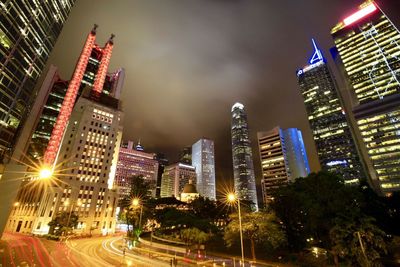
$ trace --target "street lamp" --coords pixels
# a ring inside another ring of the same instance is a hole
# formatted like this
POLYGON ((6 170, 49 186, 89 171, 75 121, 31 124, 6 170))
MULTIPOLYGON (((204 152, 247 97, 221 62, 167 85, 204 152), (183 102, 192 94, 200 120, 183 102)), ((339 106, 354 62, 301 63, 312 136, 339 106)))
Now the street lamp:
POLYGON ((53 170, 51 168, 47 167, 44 167, 39 170, 39 179, 47 179, 51 178, 53 174, 53 170))
POLYGON ((238 209, 239 225, 240 239, 241 245, 241 249, 242 263, 244 267, 244 256, 243 239, 242 226, 241 215, 240 202, 240 198, 234 193, 229 193, 226 198, 228 203, 237 203, 238 209))

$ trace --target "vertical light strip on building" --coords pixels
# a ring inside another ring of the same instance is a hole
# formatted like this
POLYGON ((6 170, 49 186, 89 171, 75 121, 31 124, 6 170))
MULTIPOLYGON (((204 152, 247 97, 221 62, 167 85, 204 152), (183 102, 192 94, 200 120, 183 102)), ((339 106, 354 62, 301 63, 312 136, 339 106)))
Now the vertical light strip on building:
POLYGON ((102 92, 105 79, 107 74, 108 66, 110 62, 113 46, 112 38, 115 37, 112 35, 110 39, 107 43, 104 49, 104 53, 101 59, 100 65, 97 73, 93 87, 94 91, 100 94, 102 92))
POLYGON ((88 36, 80 57, 69 85, 58 116, 51 135, 50 140, 44 155, 44 165, 50 166, 54 164, 56 159, 57 154, 60 148, 62 138, 66 128, 73 109, 80 85, 93 47, 95 42, 96 36, 96 25, 88 36))

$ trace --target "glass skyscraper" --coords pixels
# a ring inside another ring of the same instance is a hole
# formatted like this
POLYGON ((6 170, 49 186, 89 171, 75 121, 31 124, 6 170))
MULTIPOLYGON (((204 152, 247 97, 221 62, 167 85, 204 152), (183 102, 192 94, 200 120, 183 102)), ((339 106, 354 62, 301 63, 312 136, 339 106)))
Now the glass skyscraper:
POLYGON ((257 132, 262 173, 261 186, 262 186, 263 200, 265 204, 272 200, 271 195, 271 191, 289 182, 293 182, 296 178, 305 177, 310 173, 310 169, 304 143, 302 136, 301 131, 295 128, 283 129, 277 127, 267 132, 257 132))
POLYGON ((314 51, 308 65, 301 69, 297 70, 297 74, 298 82, 303 98, 316 147, 320 164, 322 169, 336 173, 343 177, 347 184, 358 184, 360 180, 365 178, 363 169, 361 163, 346 115, 338 95, 337 86, 332 73, 314 40, 312 40, 314 51))
POLYGON ((337 64, 345 77, 350 97, 348 102, 354 117, 354 126, 363 146, 363 151, 366 155, 369 173, 379 186, 381 191, 386 194, 391 192, 400 190, 400 32, 374 1, 367 1, 360 6, 357 11, 336 25, 331 32, 335 45, 331 52, 337 64))
POLYGON ((235 103, 232 107, 231 112, 232 116, 231 125, 232 147, 234 182, 235 190, 241 200, 243 200, 251 202, 253 210, 258 210, 258 205, 254 170, 253 159, 247 119, 247 115, 245 111, 244 106, 240 103, 235 103))
POLYGON ((216 201, 216 193, 215 170, 214 145, 213 141, 209 139, 202 138, 192 145, 192 166, 196 167, 197 183, 196 188, 200 195, 211 199, 216 201))
POLYGON ((34 89, 37 81, 55 44, 65 22, 75 1, 71 0, 37 1, 22 1, 10 0, 0 2, 0 115, 0 158, 3 158, 5 153, 12 152, 13 143, 20 127, 23 122, 35 95, 34 89))

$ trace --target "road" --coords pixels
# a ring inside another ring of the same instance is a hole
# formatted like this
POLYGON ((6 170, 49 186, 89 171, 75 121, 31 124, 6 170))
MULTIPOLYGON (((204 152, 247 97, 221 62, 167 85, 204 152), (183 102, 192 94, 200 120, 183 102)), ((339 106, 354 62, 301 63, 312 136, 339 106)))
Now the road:
POLYGON ((0 262, 1 266, 54 266, 50 256, 47 250, 39 239, 34 237, 20 234, 12 234, 4 233, 1 244, 0 257, 0 262))
MULTIPOLYGON (((124 267, 145 267, 149 266, 158 267, 167 267, 171 266, 171 260, 175 259, 178 267, 205 266, 239 266, 239 261, 233 262, 231 258, 216 256, 199 259, 195 261, 189 258, 184 249, 153 242, 151 243, 144 240, 139 246, 129 250, 126 247, 123 236, 114 236, 76 239, 68 239, 64 242, 58 242, 20 234, 13 234, 5 233, 0 243, 0 267, 8 266, 15 267, 36 267, 41 266, 46 267, 50 266, 59 267, 107 267, 111 266, 124 267)), ((274 264, 262 264, 257 263, 255 266, 279 266, 274 264)), ((251 266, 247 262, 246 267, 251 266)))

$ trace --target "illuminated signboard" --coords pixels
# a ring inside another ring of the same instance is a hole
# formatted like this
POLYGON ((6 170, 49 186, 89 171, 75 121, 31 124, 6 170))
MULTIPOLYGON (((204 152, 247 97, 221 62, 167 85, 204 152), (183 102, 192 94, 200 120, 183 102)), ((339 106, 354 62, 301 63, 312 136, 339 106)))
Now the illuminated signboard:
POLYGON ((371 3, 348 17, 343 20, 343 23, 347 26, 355 22, 372 13, 376 10, 377 10, 377 7, 372 3, 371 3))
POLYGON ((328 166, 344 165, 348 164, 347 163, 347 161, 345 160, 337 160, 335 161, 331 161, 326 164, 328 166))

